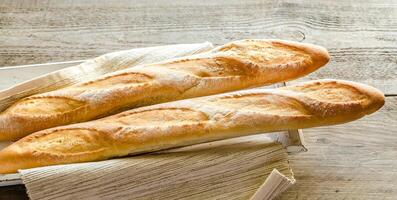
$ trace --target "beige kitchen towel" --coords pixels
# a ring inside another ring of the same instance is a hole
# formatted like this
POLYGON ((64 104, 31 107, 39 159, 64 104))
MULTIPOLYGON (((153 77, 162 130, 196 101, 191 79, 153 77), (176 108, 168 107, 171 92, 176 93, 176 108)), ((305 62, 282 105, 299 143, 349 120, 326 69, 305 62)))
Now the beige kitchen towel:
POLYGON ((272 169, 274 170, 270 173, 265 181, 259 188, 251 198, 250 200, 256 200, 273 199, 293 185, 295 183, 295 179, 291 179, 291 178, 286 176, 276 169, 272 169))
POLYGON ((104 74, 139 65, 158 62, 179 57, 187 56, 207 51, 213 48, 212 44, 208 42, 193 44, 182 44, 133 49, 109 53, 84 62, 78 65, 65 68, 47 74, 45 72, 52 69, 45 66, 50 66, 57 70, 63 66, 70 66, 70 62, 48 65, 44 64, 35 66, 26 66, 8 67, 0 68, 0 89, 0 111, 2 111, 14 102, 22 98, 30 95, 49 91, 57 89, 77 83, 81 81, 97 77, 104 74), (20 77, 29 77, 34 79, 26 80, 23 82, 12 86, 16 81, 13 81, 18 77, 17 81, 22 81, 20 77), (12 87, 4 88, 6 86, 12 87))
MULTIPOLYGON (((25 184, 31 199, 178 199, 250 199, 258 189, 265 189, 265 194, 261 193, 260 197, 266 198, 275 196, 285 189, 292 184, 293 176, 288 164, 286 150, 279 144, 264 136, 252 136, 248 137, 198 145, 175 150, 98 162, 53 166, 20 171, 23 183, 25 184), (281 172, 282 176, 276 174, 276 178, 266 179, 274 168, 281 172), (271 189, 267 189, 269 185, 271 189)), ((33 93, 61 87, 83 80, 84 76, 99 76, 107 71, 100 69, 85 73, 87 69, 93 69, 97 66, 102 66, 110 71, 149 62, 152 58, 161 55, 172 58, 171 54, 162 50, 168 49, 172 52, 179 52, 175 57, 207 51, 213 47, 210 43, 176 46, 156 47, 140 56, 128 59, 122 56, 123 52, 119 52, 113 54, 109 54, 113 64, 106 64, 100 57, 71 68, 81 71, 77 73, 82 76, 70 76, 74 73, 54 72, 21 84, 7 91, 14 95, 14 100, 33 93), (173 48, 184 46, 191 50, 178 50, 173 48), (53 85, 48 81, 52 79, 61 81, 53 85), (66 74, 70 78, 65 78, 56 74, 66 74), (114 70, 113 66, 121 67, 114 70), (40 85, 37 90, 35 83, 40 85), (160 50, 155 48, 165 48, 160 50)), ((136 52, 131 55, 141 55, 137 49, 124 52, 136 52)), ((150 62, 162 62, 159 58, 150 62)), ((0 94, 0 105, 2 102, 0 94)))
POLYGON ((54 166, 24 170, 20 170, 23 182, 27 189, 29 197, 33 200, 57 199, 62 200, 89 199, 188 199, 232 199, 247 200, 252 197, 264 182, 266 187, 261 194, 257 194, 255 199, 269 199, 283 191, 294 182, 293 175, 288 163, 286 149, 279 144, 272 141, 263 135, 258 135, 203 144, 172 150, 131 157, 98 162, 54 166), (277 169, 283 176, 274 173, 271 179, 266 180, 273 169, 277 169))

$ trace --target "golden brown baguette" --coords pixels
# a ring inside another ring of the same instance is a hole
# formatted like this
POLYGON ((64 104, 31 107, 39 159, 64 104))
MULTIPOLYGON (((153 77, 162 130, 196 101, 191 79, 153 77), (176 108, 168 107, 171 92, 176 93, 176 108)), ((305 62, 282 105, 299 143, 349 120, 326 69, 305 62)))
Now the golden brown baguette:
POLYGON ((20 169, 59 164, 102 160, 117 157, 217 140, 272 131, 304 128, 344 123, 360 118, 381 108, 384 103, 384 95, 375 88, 358 83, 336 80, 319 80, 277 89, 254 89, 225 94, 178 101, 139 108, 94 121, 53 128, 37 132, 26 137, 9 146, 0 152, 0 173, 8 173, 15 172, 20 169))
POLYGON ((0 140, 15 140, 36 131, 52 127, 91 120, 132 108, 175 100, 208 95, 289 80, 308 74, 327 63, 330 57, 324 48, 314 45, 275 40, 245 40, 230 43, 219 47, 209 52, 162 63, 136 67, 109 74, 99 78, 47 93, 35 95, 22 99, 0 114, 0 140))

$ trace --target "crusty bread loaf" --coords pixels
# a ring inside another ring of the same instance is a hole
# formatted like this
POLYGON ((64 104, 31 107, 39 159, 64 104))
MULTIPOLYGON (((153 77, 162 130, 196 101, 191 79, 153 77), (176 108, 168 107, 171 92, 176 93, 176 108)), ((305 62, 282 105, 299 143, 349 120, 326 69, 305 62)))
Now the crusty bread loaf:
POLYGON ((51 92, 35 95, 22 99, 0 114, 0 140, 15 140, 33 132, 52 127, 87 121, 116 113, 122 110, 174 100, 208 95, 289 80, 308 74, 327 63, 329 59, 328 53, 324 48, 314 45, 275 40, 245 40, 230 43, 219 47, 211 51, 194 56, 162 63, 136 67, 112 73, 102 77, 51 92))
POLYGON ((14 172, 20 169, 57 164, 93 161, 188 145, 257 133, 281 130, 304 128, 344 123, 360 118, 381 108, 384 103, 384 95, 376 89, 369 86, 346 81, 332 80, 319 80, 277 89, 253 89, 218 95, 178 101, 139 108, 94 121, 52 128, 29 135, 6 148, 0 152, 0 173, 7 173, 14 172))

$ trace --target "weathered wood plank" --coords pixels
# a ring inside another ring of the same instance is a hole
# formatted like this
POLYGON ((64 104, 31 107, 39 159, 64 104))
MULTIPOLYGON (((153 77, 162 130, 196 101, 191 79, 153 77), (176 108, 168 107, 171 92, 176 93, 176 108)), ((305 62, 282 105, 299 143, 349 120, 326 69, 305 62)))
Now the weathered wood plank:
MULTIPOLYGON (((200 42, 208 40, 216 44, 221 44, 231 40, 246 38, 278 38, 315 43, 327 47, 332 55, 331 63, 304 79, 331 78, 347 79, 372 84, 390 95, 397 94, 397 3, 393 0, 371 0, 364 2, 352 0, 337 1, 327 0, 314 2, 307 0, 262 1, 256 0, 241 1, 237 0, 224 1, 218 0, 179 0, 175 1, 161 0, 155 2, 118 0, 106 1, 22 1, 2 0, 0 4, 0 66, 75 60, 79 60, 94 57, 104 53, 122 49, 163 44, 200 42)), ((308 144, 309 152, 291 156, 291 163, 296 175, 297 185, 280 198, 283 199, 393 199, 396 195, 397 165, 395 159, 397 155, 396 143, 397 97, 388 97, 386 105, 380 112, 356 122, 333 127, 305 130, 305 137, 308 144)))
POLYGON ((397 149, 396 145, 397 139, 397 97, 387 97, 385 106, 378 112, 372 115, 357 121, 342 125, 304 130, 308 152, 295 155, 290 155, 290 162, 297 181, 296 185, 287 191, 280 199, 395 199, 397 195, 397 149))
POLYGON ((309 0, 299 1, 286 0, 282 1, 242 1, 202 0, 175 1, 163 0, 154 2, 114 0, 110 3, 106 1, 51 1, 47 2, 35 1, 15 1, 7 0, 0 3, 0 58, 0 66, 87 59, 112 51, 137 47, 166 44, 210 41, 216 44, 222 44, 229 41, 246 38, 278 38, 315 43, 327 47, 332 55, 332 60, 328 66, 308 77, 309 79, 326 78, 348 79, 372 84, 389 94, 397 94, 396 84, 397 68, 397 4, 391 0, 373 1, 357 3, 353 0, 337 1, 321 1, 321 3, 313 3, 309 0))

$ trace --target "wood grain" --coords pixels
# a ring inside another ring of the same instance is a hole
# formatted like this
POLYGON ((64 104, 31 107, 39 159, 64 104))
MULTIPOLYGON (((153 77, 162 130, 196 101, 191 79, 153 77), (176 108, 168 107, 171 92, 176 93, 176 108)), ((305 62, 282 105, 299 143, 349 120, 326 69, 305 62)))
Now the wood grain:
POLYGON ((397 4, 394 0, 371 1, 357 3, 353 0, 338 1, 324 0, 314 3, 309 0, 294 1, 290 0, 275 1, 265 0, 251 0, 247 1, 233 0, 228 1, 218 0, 173 0, 150 1, 138 0, 133 1, 121 0, 106 1, 102 0, 70 1, 27 1, 3 0, 0 5, 0 66, 15 65, 86 59, 117 50, 156 45, 210 41, 216 44, 223 44, 230 41, 245 38, 277 38, 309 42, 324 46, 330 50, 332 61, 324 68, 308 77, 308 79, 327 78, 349 79, 374 85, 388 94, 397 94, 396 80, 397 72, 397 4))
MULTIPOLYGON (((371 0, 365 1, 345 0, 341 1, 323 0, 315 2, 308 0, 284 0, 278 1, 262 0, 231 0, 227 1, 217 0, 178 0, 174 1, 164 0, 148 2, 143 0, 135 1, 120 0, 104 1, 35 1, 1 0, 0 5, 0 66, 16 65, 85 59, 116 50, 164 44, 185 43, 208 41, 219 44, 242 38, 277 38, 314 43, 328 48, 332 57, 328 65, 305 79, 330 78, 339 78, 368 83, 382 90, 388 95, 397 95, 397 3, 393 0, 371 0)), ((305 130, 305 138, 309 148, 308 152, 290 156, 292 167, 296 175, 297 185, 289 190, 279 199, 395 199, 397 191, 397 151, 396 147, 397 135, 397 97, 386 97, 386 105, 380 112, 358 121, 339 126, 305 130)))
POLYGON ((397 150, 396 146, 397 136, 397 97, 387 97, 385 106, 381 110, 374 114, 357 121, 342 125, 321 128, 305 129, 304 134, 307 145, 308 152, 289 156, 292 170, 293 169, 297 183, 285 193, 284 193, 280 199, 357 199, 395 199, 397 195, 397 150))

